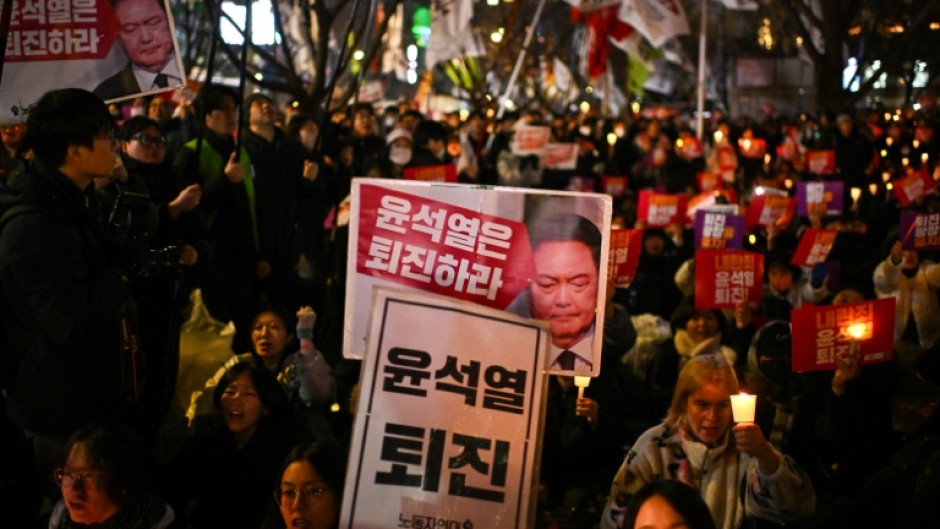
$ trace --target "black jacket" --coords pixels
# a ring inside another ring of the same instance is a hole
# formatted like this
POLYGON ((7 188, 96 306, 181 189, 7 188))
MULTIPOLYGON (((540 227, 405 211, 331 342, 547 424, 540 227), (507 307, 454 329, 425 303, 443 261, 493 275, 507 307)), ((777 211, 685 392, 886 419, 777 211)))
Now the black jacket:
POLYGON ((0 210, 4 211, 14 203, 33 203, 33 209, 10 220, 0 235, 0 316, 2 320, 5 354, 11 352, 19 359, 14 380, 8 390, 7 405, 10 418, 23 428, 36 434, 65 436, 87 422, 110 419, 125 411, 126 387, 122 365, 121 316, 128 299, 128 288, 118 264, 117 252, 109 240, 92 191, 82 192, 58 171, 47 167, 38 160, 32 163, 25 178, 17 180, 15 188, 0 195, 0 210))

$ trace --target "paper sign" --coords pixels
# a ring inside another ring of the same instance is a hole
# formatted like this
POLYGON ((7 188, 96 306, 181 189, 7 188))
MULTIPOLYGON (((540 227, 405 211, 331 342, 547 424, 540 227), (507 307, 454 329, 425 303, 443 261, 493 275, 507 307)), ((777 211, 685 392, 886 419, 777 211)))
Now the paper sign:
POLYGON ((540 413, 543 403, 543 369, 547 362, 548 329, 534 321, 459 300, 430 297, 419 292, 396 292, 378 289, 373 302, 369 343, 362 367, 362 375, 339 527, 346 529, 370 527, 472 527, 506 529, 534 526, 540 413))
POLYGON ((794 202, 790 197, 767 194, 763 194, 755 197, 749 205, 747 211, 746 224, 749 229, 755 226, 760 226, 769 227, 775 225, 779 227, 786 226, 791 220, 795 207, 794 202))
POLYGON ((693 136, 683 137, 676 140, 676 151, 684 159, 689 160, 702 157, 703 153, 702 144, 701 140, 693 136))
POLYGON ((791 263, 797 266, 811 267, 821 263, 825 262, 834 243, 838 232, 834 230, 815 228, 806 228, 803 233, 798 246, 792 258, 791 263))
POLYGON ((741 249, 743 245, 743 239, 745 228, 745 219, 741 216, 709 211, 698 211, 695 216, 694 232, 695 236, 695 250, 706 249, 741 249))
POLYGON ((602 186, 603 192, 612 196, 612 197, 619 198, 623 197, 628 188, 629 179, 628 176, 622 175, 617 176, 605 175, 602 178, 602 186))
POLYGON ((759 303, 761 295, 763 279, 764 258, 762 254, 736 250, 696 250, 695 255, 695 307, 703 309, 733 309, 739 302, 759 303))
POLYGON ((926 214, 919 214, 912 211, 906 210, 901 212, 899 230, 902 246, 906 250, 931 250, 940 249, 940 213, 926 214))
POLYGON ((358 102, 370 103, 381 100, 386 92, 383 84, 380 80, 363 82, 360 86, 358 92, 358 102))
MULTIPOLYGON (((612 199, 608 195, 500 187, 491 187, 381 179, 356 178, 352 184, 352 208, 350 216, 343 354, 346 358, 363 358, 374 289, 379 287, 430 292, 495 308, 523 316, 552 321, 549 311, 551 290, 543 283, 570 274, 573 266, 588 279, 588 287, 582 291, 584 305, 583 326, 575 329, 579 355, 584 360, 575 367, 579 374, 596 374, 600 368, 603 328, 604 292, 607 276, 612 199), (558 252, 585 254, 574 263, 567 263, 562 270, 549 268, 558 252), (548 278, 540 284, 536 278, 540 273, 548 278)), ((552 339, 562 345, 567 340, 560 333, 552 339)))
POLYGON ((794 372, 799 372, 835 369, 835 357, 849 354, 852 339, 848 329, 854 324, 864 324, 864 338, 859 343, 860 365, 889 361, 893 357, 895 322, 895 297, 888 298, 831 306, 804 305, 791 311, 792 331, 792 366, 794 372))
POLYGON ((814 150, 806 152, 806 163, 808 171, 813 174, 820 175, 829 175, 834 174, 836 169, 835 154, 835 150, 814 150))
POLYGON ((457 173, 455 164, 442 164, 440 165, 414 167, 408 167, 403 170, 403 179, 408 180, 444 182, 457 183, 457 173))
MULTIPOLYGON (((158 40, 170 43, 169 59, 162 73, 168 74, 163 88, 156 84, 141 86, 134 76, 132 63, 124 46, 133 46, 135 55, 140 56, 147 44, 131 37, 123 43, 117 38, 122 24, 116 17, 110 2, 106 0, 21 1, 13 3, 4 59, 2 84, 0 88, 0 123, 13 123, 25 121, 28 110, 43 94, 54 89, 79 88, 94 92, 105 100, 112 101, 166 91, 185 84, 185 76, 172 15, 167 4, 158 0, 158 6, 163 6, 163 12, 149 18, 146 31, 158 40)), ((125 23, 140 25, 140 21, 131 20, 125 23)), ((143 63, 151 60, 144 56, 143 63)))
POLYGON ((914 172, 902 179, 894 181, 893 187, 893 191, 901 206, 905 207, 925 196, 928 194, 936 191, 936 185, 933 180, 926 175, 920 172, 914 172))
POLYGON ((541 155, 545 149, 551 137, 551 129, 548 127, 535 127, 525 126, 515 130, 510 144, 512 153, 517 156, 532 155, 541 155))
POLYGON ((738 210, 736 199, 736 192, 730 188, 725 188, 713 191, 701 193, 689 199, 686 208, 686 215, 687 225, 694 225, 695 217, 698 211, 706 209, 712 211, 725 211, 731 214, 736 214, 738 210), (719 203, 718 198, 723 196, 723 203, 719 203))
POLYGON ((545 169, 568 170, 573 170, 577 167, 578 148, 577 143, 547 143, 542 154, 542 165, 545 169))
POLYGON ((797 214, 802 217, 808 217, 810 211, 821 211, 823 216, 843 215, 844 185, 841 181, 812 182, 802 181, 797 184, 796 198, 797 202, 797 214))
POLYGON ((743 157, 750 159, 759 159, 763 158, 766 152, 766 140, 762 138, 740 138, 738 142, 739 151, 743 157))
POLYGON ((662 227, 678 223, 684 223, 687 200, 687 196, 661 193, 649 190, 644 190, 639 193, 638 210, 638 218, 644 221, 648 227, 662 227))
POLYGON ((643 230, 635 229, 616 229, 611 231, 611 244, 608 277, 615 287, 626 287, 630 285, 635 277, 636 270, 642 248, 643 230))

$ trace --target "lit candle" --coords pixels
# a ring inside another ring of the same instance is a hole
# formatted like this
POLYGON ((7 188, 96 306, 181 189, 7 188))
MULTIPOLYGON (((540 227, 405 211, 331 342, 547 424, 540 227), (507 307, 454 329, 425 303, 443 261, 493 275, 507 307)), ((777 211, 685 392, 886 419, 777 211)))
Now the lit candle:
POLYGON ((719 130, 714 132, 714 137, 715 143, 721 143, 723 139, 723 135, 724 136, 722 131, 719 130))
POLYGON ((678 149, 682 149, 684 142, 682 138, 678 138, 676 141, 676 146, 678 149))
POLYGON ((880 152, 880 156, 883 158, 887 157, 887 150, 883 149, 880 152))
POLYGON ((738 423, 754 423, 756 400, 756 395, 747 394, 742 392, 738 394, 730 396, 732 410, 733 420, 738 423))
POLYGON ((926 165, 928 162, 929 157, 928 153, 924 152, 926 153, 922 153, 921 157, 921 161, 923 165, 926 165))
POLYGON ((869 190, 871 195, 877 195, 878 189, 878 185, 873 183, 869 185, 869 190))
POLYGON ((789 178, 788 178, 783 182, 787 190, 792 189, 793 185, 793 180, 789 178))
POLYGON ((612 147, 616 143, 618 138, 616 134, 612 132, 607 134, 607 140, 608 144, 612 147))
POLYGON ((855 187, 850 188, 850 193, 853 201, 858 201, 859 197, 860 197, 862 192, 861 188, 855 187))
POLYGON ((574 383, 578 388, 578 399, 584 398, 584 389, 590 385, 591 377, 585 376, 574 376, 574 383))
POLYGON ((889 182, 891 178, 891 174, 887 171, 882 173, 882 179, 885 183, 889 182))
POLYGON ((919 148, 920 142, 919 140, 915 139, 912 143, 913 147, 915 150, 919 148))
POLYGON ((769 165, 771 161, 771 155, 768 153, 767 152, 764 156, 764 161, 765 165, 769 165))
POLYGON ((903 166, 906 167, 909 165, 910 161, 908 157, 902 157, 901 161, 903 166))
POLYGON ((886 145, 886 146, 891 147, 891 146, 893 143, 893 138, 891 137, 887 137, 885 141, 886 145))

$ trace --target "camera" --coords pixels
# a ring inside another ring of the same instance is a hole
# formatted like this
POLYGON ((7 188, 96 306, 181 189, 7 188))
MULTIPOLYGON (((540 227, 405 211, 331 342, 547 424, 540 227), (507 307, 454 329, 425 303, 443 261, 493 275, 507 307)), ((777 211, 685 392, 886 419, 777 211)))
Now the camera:
POLYGON ((135 277, 146 277, 162 271, 172 271, 179 268, 180 250, 178 246, 172 245, 161 248, 150 248, 149 240, 157 230, 159 219, 159 211, 148 194, 119 188, 108 218, 108 226, 125 259, 126 268, 135 277))

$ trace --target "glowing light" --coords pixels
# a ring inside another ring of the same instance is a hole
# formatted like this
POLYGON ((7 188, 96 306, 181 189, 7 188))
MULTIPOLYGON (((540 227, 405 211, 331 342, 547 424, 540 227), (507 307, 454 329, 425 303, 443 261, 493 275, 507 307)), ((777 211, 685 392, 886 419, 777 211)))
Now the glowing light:
POLYGON ((878 189, 878 185, 873 183, 869 185, 869 191, 872 196, 877 195, 878 189))
POLYGON ((715 131, 713 136, 714 136, 715 143, 720 143, 723 141, 724 135, 722 131, 720 130, 716 130, 718 131, 715 131))
POLYGON ((352 56, 354 60, 358 61, 362 61, 365 55, 364 51, 360 50, 355 50, 352 56))
POLYGON ((585 101, 584 101, 580 103, 579 108, 582 113, 588 113, 590 110, 591 106, 589 102, 585 101))
POLYGON ((767 152, 764 156, 764 163, 767 165, 769 165, 771 161, 771 155, 768 153, 767 152))
POLYGON ((794 184, 793 180, 789 178, 785 179, 784 182, 786 189, 791 190, 794 184))
POLYGON ((260 81, 264 80, 263 79, 263 74, 260 72, 258 72, 253 76, 255 80, 260 81))
POLYGON ((883 182, 887 183, 888 182, 891 180, 891 174, 887 171, 882 173, 882 178, 883 182))
POLYGON ((681 150, 684 144, 684 140, 681 138, 680 138, 676 140, 676 147, 681 150))
POLYGON ((487 5, 492 6, 496 6, 499 4, 499 0, 487 0, 487 5))
POLYGON ((912 143, 913 147, 915 150, 919 148, 920 144, 920 141, 915 139, 912 143))
POLYGON ((607 141, 610 146, 613 146, 616 142, 618 138, 616 134, 613 132, 609 132, 606 136, 607 141))
POLYGON ((410 61, 416 61, 418 57, 418 50, 417 45, 411 44, 406 47, 406 58, 410 61))
POLYGON ((907 157, 902 157, 901 162, 904 167, 906 167, 909 165, 910 161, 911 160, 907 157))
POLYGON ((893 190, 893 184, 890 182, 889 181, 886 185, 886 190, 889 191, 893 190))
POLYGON ((497 43, 501 43, 503 39, 503 35, 500 31, 496 31, 492 33, 491 32, 490 38, 492 42, 497 43))
POLYGON ((748 238, 749 244, 754 245, 756 244, 757 240, 757 238, 755 234, 750 234, 748 238))
POLYGON ((886 146, 891 147, 893 143, 893 138, 891 137, 887 137, 885 140, 886 146))
POLYGON ((888 151, 884 149, 883 148, 880 152, 880 156, 883 158, 887 157, 888 151))
POLYGON ((865 338, 868 333, 868 326, 864 323, 856 323, 849 326, 846 330, 849 335, 855 340, 861 340, 865 338))
POLYGON ((855 187, 850 188, 850 193, 853 201, 857 201, 861 195, 862 191, 861 188, 855 187))

